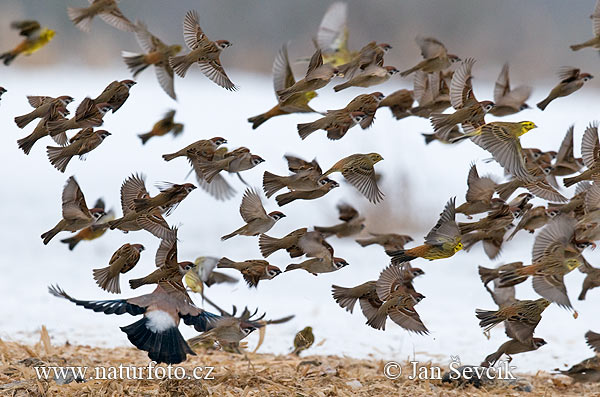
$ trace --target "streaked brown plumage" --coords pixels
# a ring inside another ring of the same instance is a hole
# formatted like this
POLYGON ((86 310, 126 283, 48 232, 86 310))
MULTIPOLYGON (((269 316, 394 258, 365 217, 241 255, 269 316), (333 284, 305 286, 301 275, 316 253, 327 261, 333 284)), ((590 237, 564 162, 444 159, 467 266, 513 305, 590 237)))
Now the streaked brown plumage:
POLYGON ((165 114, 161 120, 157 121, 149 132, 138 135, 144 145, 151 137, 159 136, 163 136, 171 132, 174 138, 175 137, 182 133, 184 126, 180 123, 175 123, 174 120, 175 110, 170 110, 165 114))
POLYGON ((557 98, 567 96, 582 88, 585 83, 594 77, 588 73, 581 73, 580 69, 571 67, 564 67, 559 71, 558 75, 561 81, 553 88, 546 98, 537 104, 537 107, 543 111, 549 104, 551 102, 557 98))
POLYGON ((378 188, 375 174, 374 165, 384 158, 377 153, 371 153, 367 154, 353 154, 342 159, 337 162, 319 178, 322 180, 331 173, 338 172, 342 173, 345 179, 362 193, 370 201, 376 204, 383 199, 384 195, 378 188))
POLYGON ((86 8, 79 8, 67 7, 67 13, 70 20, 80 29, 85 32, 89 32, 91 28, 90 26, 93 19, 96 16, 100 17, 106 23, 122 31, 133 32, 135 29, 135 25, 124 16, 117 6, 118 0, 92 0, 90 6, 86 8))
POLYGON ((248 260, 241 262, 236 262, 224 257, 219 260, 217 267, 220 268, 231 268, 239 271, 242 275, 249 287, 257 287, 260 280, 268 280, 272 279, 281 273, 281 271, 278 267, 270 265, 266 260, 248 260))
POLYGON ((68 146, 62 147, 57 147, 47 146, 47 152, 50 163, 58 170, 64 173, 69 163, 73 156, 79 156, 80 159, 85 159, 87 154, 99 146, 105 138, 111 135, 107 130, 98 130, 94 131, 93 128, 85 128, 80 131, 70 139, 68 146))
POLYGON ((112 256, 109 262, 109 266, 104 268, 97 269, 93 269, 93 276, 99 287, 108 292, 115 293, 121 293, 119 279, 119 274, 124 274, 133 269, 140 259, 140 253, 144 250, 144 246, 140 244, 131 244, 127 243, 120 247, 112 256))

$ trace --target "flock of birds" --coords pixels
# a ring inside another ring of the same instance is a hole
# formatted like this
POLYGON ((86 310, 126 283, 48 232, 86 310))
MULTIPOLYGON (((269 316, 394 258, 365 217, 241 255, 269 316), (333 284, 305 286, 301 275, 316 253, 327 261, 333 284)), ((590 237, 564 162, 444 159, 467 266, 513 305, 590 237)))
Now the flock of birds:
MULTIPOLYGON (((481 242, 490 260, 497 257, 504 243, 522 231, 537 232, 529 265, 517 261, 494 268, 478 267, 482 282, 498 306, 497 310, 475 310, 484 332, 503 322, 509 340, 483 360, 482 366, 493 366, 501 356, 533 351, 547 343, 533 334, 544 310, 552 303, 574 312, 563 279, 576 268, 587 274, 579 298, 583 300, 590 289, 600 286, 600 270, 588 264, 582 253, 600 239, 600 145, 597 122, 591 122, 584 132, 581 148, 582 158, 574 157, 574 127, 569 128, 557 152, 521 147, 520 136, 537 127, 533 122, 485 122, 486 115, 511 116, 529 107, 530 86, 510 87, 508 63, 503 66, 494 89, 494 102, 476 100, 471 82, 475 60, 450 54, 441 42, 432 37, 416 37, 424 59, 404 72, 383 63, 385 55, 392 47, 386 43, 370 42, 356 52, 347 48, 346 4, 338 1, 329 7, 320 26, 305 76, 296 82, 291 69, 286 45, 279 50, 273 65, 273 83, 278 103, 264 113, 248 119, 254 130, 271 118, 292 113, 318 113, 308 104, 335 76, 347 79, 334 87, 335 92, 351 87, 370 87, 382 83, 398 72, 402 77, 414 76, 414 90, 402 89, 385 96, 380 92, 359 95, 343 108, 324 112, 315 121, 296 125, 301 140, 322 129, 330 140, 339 140, 353 127, 370 128, 379 108, 388 107, 395 118, 428 117, 434 132, 424 135, 426 143, 437 141, 453 145, 468 139, 490 153, 493 160, 503 167, 509 180, 500 184, 494 176, 480 176, 474 163, 468 172, 466 202, 457 207, 451 197, 422 245, 404 248, 413 239, 407 235, 370 233, 370 237, 356 240, 361 246, 380 245, 392 259, 377 279, 352 287, 332 286, 333 299, 351 314, 358 301, 368 326, 384 331, 388 317, 407 331, 425 335, 429 332, 415 307, 425 297, 413 287, 413 280, 425 271, 410 264, 423 259, 436 260, 450 257, 481 242), (538 300, 517 300, 514 286, 531 278, 538 300), (569 198, 560 193, 559 176, 566 187, 577 184, 575 195, 569 198), (456 222, 456 212, 470 218, 481 215, 478 221, 456 222), (548 205, 534 206, 529 201, 535 197, 548 201, 548 205), (528 191, 514 195, 519 188, 528 191)), ((238 317, 221 310, 220 316, 196 307, 185 288, 202 293, 205 285, 238 281, 214 268, 236 269, 251 288, 283 272, 263 259, 237 261, 226 258, 199 257, 195 262, 177 260, 177 230, 164 220, 197 187, 192 183, 163 183, 155 196, 150 196, 143 175, 132 174, 121 186, 122 218, 106 212, 101 200, 90 209, 74 176, 69 177, 62 193, 62 219, 41 236, 45 245, 63 231, 78 232, 64 241, 72 250, 80 241, 97 239, 109 229, 126 232, 144 230, 162 240, 155 256, 156 269, 145 277, 128 281, 132 290, 148 284, 157 285, 152 293, 128 299, 89 301, 75 299, 57 286, 49 287, 52 294, 99 313, 143 315, 141 320, 121 328, 136 347, 146 351, 151 359, 165 363, 178 363, 194 352, 190 346, 201 342, 236 349, 243 338, 266 324, 282 322, 287 319, 265 321, 246 310, 238 317), (186 342, 177 328, 181 321, 202 333, 186 342)), ((219 55, 232 44, 225 40, 210 41, 201 28, 197 12, 188 10, 183 20, 183 37, 190 52, 180 56, 181 45, 167 45, 151 33, 143 22, 132 23, 119 9, 115 0, 93 0, 88 8, 67 8, 68 16, 78 28, 88 32, 96 15, 117 29, 134 33, 144 53, 122 52, 123 60, 135 77, 152 64, 162 89, 175 100, 174 74, 184 78, 190 67, 197 64, 204 75, 226 90, 237 90, 224 70, 219 55)), ((58 146, 47 146, 49 162, 62 173, 74 156, 85 157, 111 134, 99 128, 108 112, 116 113, 128 98, 135 80, 112 81, 96 98, 87 97, 80 102, 73 117, 67 118, 72 97, 28 96, 33 111, 14 119, 20 129, 39 119, 32 133, 17 143, 27 155, 37 141, 49 135, 58 146), (80 130, 69 139, 69 130, 80 130)), ((335 254, 327 238, 334 235, 342 239, 362 232, 365 219, 349 204, 338 205, 340 225, 297 229, 278 239, 265 234, 286 215, 280 211, 266 212, 259 190, 247 188, 239 209, 244 224, 221 239, 256 235, 264 259, 280 249, 303 261, 287 266, 285 272, 302 269, 315 275, 337 271, 349 264, 335 254)), ((286 154, 290 176, 279 176, 267 171, 263 175, 263 192, 281 207, 298 200, 316 200, 341 185, 330 177, 337 172, 374 205, 385 199, 374 166, 384 159, 378 153, 356 154, 341 159, 324 172, 318 163, 286 154)), ((245 147, 227 150, 225 137, 195 141, 175 153, 163 154, 163 160, 188 159, 199 186, 219 201, 231 199, 235 192, 223 176, 227 173, 240 175, 265 161, 245 147)), ((110 293, 121 293, 119 278, 137 265, 144 246, 126 243, 114 252, 107 267, 92 270, 98 286, 110 293)), ((42 48, 55 34, 35 21, 22 21, 11 24, 26 38, 14 49, 0 56, 7 66, 20 54, 28 55, 42 48)), ((537 106, 542 112, 552 101, 578 91, 593 76, 573 67, 560 69, 559 82, 537 106)), ((600 357, 595 357, 562 372, 579 380, 600 381, 600 357)), ((153 137, 181 133, 183 125, 174 121, 175 111, 171 111, 148 132, 139 136, 143 144, 153 137)), ((600 49, 600 0, 592 15, 595 38, 571 47, 574 51, 587 47, 600 49)), ((315 341, 309 326, 296 336, 294 353, 299 353, 315 341)), ((600 354, 600 335, 589 331, 586 336, 589 345, 600 354)))

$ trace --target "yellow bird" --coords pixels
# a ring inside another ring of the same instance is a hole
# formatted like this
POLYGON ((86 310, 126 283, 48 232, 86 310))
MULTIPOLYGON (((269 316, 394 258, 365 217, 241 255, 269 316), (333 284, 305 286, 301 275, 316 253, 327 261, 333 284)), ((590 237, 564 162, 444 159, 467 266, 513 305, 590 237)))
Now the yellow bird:
POLYGON ((410 261, 419 257, 430 260, 442 259, 451 257, 457 252, 463 249, 460 230, 455 220, 455 198, 451 198, 447 203, 438 221, 425 238, 425 244, 407 250, 386 251, 387 254, 392 257, 392 264, 410 261))
POLYGON ((8 65, 20 54, 29 55, 35 52, 47 44, 55 35, 55 31, 47 28, 41 28, 39 22, 32 20, 25 21, 18 21, 11 23, 11 28, 18 30, 20 35, 27 37, 13 49, 0 55, 0 60, 3 60, 4 65, 8 65))
POLYGON ((485 124, 474 130, 463 135, 449 140, 453 143, 468 138, 472 138, 473 142, 492 154, 493 158, 497 162, 509 173, 521 180, 528 181, 532 180, 533 176, 526 166, 522 148, 519 137, 538 126, 530 121, 522 121, 520 122, 492 122, 485 124))

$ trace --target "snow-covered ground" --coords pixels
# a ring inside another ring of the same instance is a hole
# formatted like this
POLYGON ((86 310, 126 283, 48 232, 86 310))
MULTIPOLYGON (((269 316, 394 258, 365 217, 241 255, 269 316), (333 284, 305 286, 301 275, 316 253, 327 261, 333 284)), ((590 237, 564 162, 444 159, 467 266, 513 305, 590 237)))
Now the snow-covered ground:
MULTIPOLYGON (((60 196, 66 178, 75 175, 90 205, 100 196, 120 214, 119 189, 123 180, 133 172, 143 172, 153 195, 155 181, 183 182, 189 167, 183 158, 167 163, 159 157, 198 139, 222 136, 229 140, 228 148, 246 146, 267 161, 243 175, 252 186, 260 186, 264 170, 285 175, 284 153, 292 153, 308 159, 317 158, 324 169, 348 154, 377 151, 385 158, 375 168, 384 174, 382 186, 391 218, 400 220, 393 228, 387 219, 369 220, 367 231, 410 233, 419 245, 449 197, 456 196, 458 204, 463 201, 469 164, 475 160, 481 173, 503 174, 498 166, 481 162, 490 156, 470 142, 452 147, 435 143, 426 147, 419 132, 429 131, 428 120, 411 118, 396 122, 387 109, 379 110, 374 126, 367 131, 354 128, 340 141, 330 142, 321 130, 302 142, 296 132, 295 123, 314 120, 318 115, 294 115, 275 118, 253 132, 246 118, 269 109, 275 102, 268 77, 231 72, 231 79, 242 88, 231 94, 208 81, 196 69, 184 80, 176 80, 179 102, 173 102, 160 90, 151 71, 144 72, 124 106, 115 114, 106 115, 104 127, 113 134, 83 162, 74 158, 64 175, 50 166, 44 151, 49 139, 38 142, 28 157, 14 143, 33 129, 34 123, 20 131, 11 119, 30 110, 25 95, 71 95, 77 99, 70 109, 86 96, 96 96, 111 80, 129 77, 122 67, 112 70, 20 70, 16 67, 3 69, 0 84, 8 89, 0 104, 0 148, 3 180, 0 239, 2 246, 0 253, 0 339, 35 341, 41 324, 46 325, 55 343, 66 342, 104 346, 129 345, 125 334, 117 328, 135 321, 129 316, 108 316, 89 311, 48 295, 47 286, 56 283, 78 299, 105 299, 116 298, 96 287, 90 269, 105 266, 114 250, 125 242, 145 244, 146 249, 138 266, 121 280, 124 298, 151 291, 151 285, 132 292, 125 281, 153 271, 153 255, 160 242, 145 231, 132 233, 110 232, 92 243, 82 242, 72 253, 58 240, 68 235, 61 234, 45 247, 38 236, 60 219, 60 196), (177 109, 176 120, 185 123, 184 134, 177 138, 155 138, 143 147, 136 135, 147 130, 169 108, 177 109)), ((213 286, 205 294, 224 307, 257 307, 271 319, 295 313, 295 318, 284 325, 268 327, 266 340, 260 352, 288 353, 295 331, 312 324, 319 346, 311 349, 313 353, 380 357, 397 360, 409 358, 447 362, 449 355, 460 355, 463 362, 478 363, 506 339, 501 327, 492 331, 491 341, 483 336, 474 314, 475 308, 495 308, 477 275, 477 265, 489 266, 515 260, 529 261, 533 237, 524 232, 506 245, 499 261, 489 261, 480 247, 437 262, 414 261, 427 274, 416 281, 416 288, 427 297, 417 308, 431 335, 416 337, 389 321, 385 333, 368 327, 358 307, 353 316, 337 306, 330 294, 331 284, 351 286, 376 278, 390 260, 379 246, 362 248, 352 240, 330 239, 338 255, 351 264, 340 271, 316 277, 301 271, 282 274, 272 281, 261 282, 258 289, 248 289, 243 281, 234 286, 213 286)), ((261 258, 256 238, 238 237, 222 243, 218 237, 242 225, 238 209, 244 187, 236 177, 229 178, 239 194, 229 202, 217 202, 200 189, 193 192, 168 219, 170 224, 180 225, 179 260, 191 260, 200 255, 227 256, 235 260, 261 258)), ((589 329, 600 330, 597 305, 600 291, 592 291, 585 302, 575 301, 584 275, 575 270, 565 281, 580 317, 575 320, 569 312, 552 305, 546 311, 535 333, 549 343, 538 351, 516 356, 513 362, 521 371, 549 370, 590 356, 582 335, 589 329)), ((576 154, 585 125, 598 117, 597 92, 588 86, 570 98, 557 100, 543 113, 536 109, 525 111, 509 120, 532 120, 540 127, 522 138, 523 145, 557 150, 568 126, 575 122, 576 154)), ((363 211, 373 207, 349 185, 343 185, 318 201, 299 201, 282 208, 287 215, 268 234, 279 237, 298 227, 337 223, 335 205, 345 199, 363 211)), ((369 90, 350 89, 336 95, 328 85, 311 104, 318 110, 340 108, 359 93, 380 90, 386 94, 403 87, 408 88, 412 82, 395 77, 389 84, 369 90)), ((288 255, 280 252, 269 258, 271 263, 282 268, 291 263, 288 255)), ((529 281, 516 289, 519 298, 536 298, 529 281)), ((475 89, 479 99, 492 96, 492 81, 475 89)), ((537 87, 529 104, 534 105, 548 90, 537 87)), ((595 265, 599 254, 589 251, 587 258, 595 265)), ((274 200, 264 201, 268 211, 277 209, 274 200)), ((181 327, 185 337, 193 336, 193 328, 181 327)), ((248 338, 253 347, 257 335, 248 338)))

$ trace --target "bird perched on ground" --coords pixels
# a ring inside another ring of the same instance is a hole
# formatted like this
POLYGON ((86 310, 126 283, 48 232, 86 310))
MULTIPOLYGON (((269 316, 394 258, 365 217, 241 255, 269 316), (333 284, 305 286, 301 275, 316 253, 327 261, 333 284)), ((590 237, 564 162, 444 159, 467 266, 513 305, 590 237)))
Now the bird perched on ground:
POLYGON ((27 96, 28 102, 34 109, 34 110, 24 115, 14 117, 15 124, 20 128, 24 128, 32 121, 38 118, 49 118, 59 109, 64 108, 74 100, 71 96, 60 96, 55 98, 47 96, 27 96))
POLYGON ((281 115, 296 113, 310 113, 317 112, 307 104, 318 95, 315 91, 309 91, 295 94, 291 96, 285 101, 280 101, 277 96, 277 92, 282 91, 292 86, 296 83, 293 73, 291 69, 288 56, 287 45, 284 45, 277 53, 272 69, 274 90, 278 99, 278 103, 268 111, 253 117, 248 118, 248 122, 252 123, 252 128, 255 129, 271 118, 281 115))
POLYGON ((278 267, 270 265, 266 260, 248 260, 241 262, 235 262, 223 256, 219 261, 216 268, 231 268, 239 271, 242 275, 249 287, 257 287, 260 280, 268 280, 272 279, 281 273, 281 271, 278 267))
POLYGON ((413 67, 400 73, 401 77, 405 77, 414 72, 421 71, 428 73, 438 72, 448 68, 454 63, 460 61, 460 59, 457 55, 448 54, 445 46, 438 40, 432 37, 425 37, 417 36, 415 40, 419 46, 424 60, 413 67))
POLYGON ((577 183, 582 181, 595 179, 600 173, 600 143, 598 135, 598 122, 596 121, 589 124, 584 133, 581 145, 581 151, 583 162, 587 169, 580 174, 574 177, 564 178, 563 183, 565 187, 569 187, 577 183))
POLYGON ((316 36, 315 43, 316 47, 322 51, 324 62, 333 64, 335 67, 349 62, 357 53, 349 50, 348 45, 347 10, 347 3, 339 1, 330 5, 323 17, 316 36))
POLYGON ((55 31, 46 27, 42 28, 38 22, 34 20, 26 20, 24 21, 16 21, 11 23, 11 28, 18 30, 20 35, 26 37, 16 47, 9 51, 0 54, 0 61, 1 59, 6 66, 10 65, 19 54, 30 55, 43 47, 49 42, 51 41, 55 34, 55 31))
POLYGON ((72 118, 63 120, 49 121, 46 124, 48 134, 52 137, 56 136, 68 130, 75 129, 93 127, 98 127, 102 125, 104 115, 114 107, 107 103, 102 103, 95 105, 90 98, 86 98, 82 103, 87 104, 83 107, 80 105, 72 118))
POLYGON ((537 104, 537 107, 543 111, 550 103, 557 98, 568 96, 581 88, 585 83, 594 77, 588 73, 581 73, 580 69, 572 67, 564 67, 559 71, 558 76, 561 81, 553 88, 546 98, 537 104))
POLYGON ((262 204, 262 202, 258 192, 251 189, 246 189, 240 207, 240 213, 246 224, 228 235, 224 235, 220 240, 226 240, 237 235, 252 236, 256 236, 260 234, 265 233, 271 229, 275 224, 275 223, 286 215, 279 211, 274 211, 267 214, 262 204))
POLYGON ((436 224, 430 231, 425 238, 425 244, 411 249, 392 251, 386 251, 387 254, 392 257, 392 263, 396 264, 409 261, 419 257, 431 260, 441 259, 450 257, 463 248, 463 244, 461 241, 461 234, 458 226, 455 220, 455 198, 451 198, 447 203, 436 224))
POLYGON ((97 16, 101 18, 106 23, 122 31, 133 32, 135 31, 135 25, 130 21, 124 15, 119 9, 117 5, 118 0, 92 0, 90 6, 86 8, 79 8, 67 7, 67 13, 70 20, 81 30, 85 32, 89 32, 91 28, 91 23, 94 17, 97 16))
POLYGON ((194 264, 188 261, 179 262, 177 256, 178 256, 177 241, 177 229, 173 227, 173 234, 167 239, 162 240, 155 256, 155 262, 157 269, 143 278, 133 279, 128 282, 132 289, 136 289, 144 285, 153 284, 160 284, 161 282, 172 283, 183 286, 182 281, 183 276, 192 268, 194 264))
POLYGON ((361 232, 365 226, 364 224, 365 218, 361 216, 357 210, 349 204, 342 203, 337 205, 337 207, 339 214, 339 219, 343 221, 342 223, 332 226, 327 227, 315 226, 313 230, 320 232, 326 237, 333 235, 339 238, 352 236, 361 232))
POLYGON ((337 92, 352 87, 369 87, 384 83, 390 79, 394 75, 400 71, 393 66, 386 66, 370 65, 360 73, 356 75, 349 80, 341 84, 334 86, 334 91, 337 92))
POLYGON ((80 131, 70 139, 68 146, 60 147, 47 146, 47 152, 50 163, 58 170, 64 173, 69 163, 73 156, 78 156, 82 161, 86 158, 88 153, 97 148, 103 141, 107 137, 111 135, 107 130, 98 130, 94 131, 93 128, 85 128, 80 131))
POLYGON ((322 52, 318 48, 311 58, 309 64, 305 77, 292 85, 286 88, 276 92, 280 102, 287 102, 293 95, 315 91, 327 85, 331 79, 339 74, 339 70, 330 63, 323 63, 322 52))
POLYGON ((476 316, 480 321, 479 325, 487 332, 492 329, 495 325, 505 321, 510 333, 518 340, 523 343, 527 343, 531 338, 534 330, 541 319, 541 313, 552 303, 544 298, 534 300, 521 300, 495 311, 476 309, 476 316))
POLYGON ((126 243, 114 252, 109 262, 109 266, 104 268, 97 269, 93 269, 93 275, 99 287, 108 292, 120 294, 121 293, 119 280, 119 274, 124 274, 133 269, 139 261, 141 252, 145 249, 143 245, 139 244, 132 244, 126 243))
POLYGON ((40 236, 46 246, 52 238, 62 231, 69 231, 74 232, 87 227, 93 224, 105 214, 104 208, 94 208, 88 209, 84 196, 75 178, 72 175, 67 181, 63 189, 62 196, 62 219, 51 229, 40 236))
POLYGON ((370 153, 368 154, 353 154, 342 159, 337 162, 327 171, 320 177, 320 180, 335 172, 340 172, 344 178, 358 190, 370 201, 375 204, 382 200, 384 195, 379 189, 374 169, 374 165, 384 159, 379 153, 370 153))
POLYGON ((203 293, 203 286, 205 285, 209 287, 215 284, 228 283, 235 283, 239 280, 224 273, 215 271, 214 269, 217 265, 219 261, 219 258, 208 256, 202 256, 195 259, 193 268, 187 272, 184 278, 186 285, 194 292, 203 293))
POLYGON ((395 251, 399 250, 404 249, 404 245, 409 242, 413 241, 412 237, 406 235, 402 235, 391 233, 384 233, 386 234, 369 232, 370 237, 361 239, 354 240, 363 247, 375 244, 382 246, 386 251, 395 251))
POLYGON ((413 91, 405 89, 400 89, 386 96, 379 104, 379 108, 388 107, 396 120, 402 119, 411 115, 410 110, 415 100, 413 91))
POLYGON ((464 214, 471 218, 471 215, 477 214, 500 208, 503 204, 503 200, 495 199, 493 197, 497 183, 491 176, 480 177, 475 164, 473 163, 470 168, 468 173, 467 184, 468 188, 465 196, 466 202, 456 208, 456 212, 464 214))
POLYGON ((301 352, 310 348, 313 344, 315 340, 312 327, 307 326, 296 334, 293 342, 294 348, 291 354, 299 356, 301 352))
POLYGON ((600 368, 599 341, 599 334, 591 331, 588 331, 585 335, 587 344, 596 352, 596 355, 590 358, 586 359, 567 370, 561 370, 555 369, 560 373, 569 376, 576 382, 600 382, 600 368))
POLYGON ((126 333, 130 342, 139 349, 147 351, 150 359, 158 363, 177 364, 185 360, 187 354, 195 355, 178 330, 178 325, 182 319, 185 324, 193 326, 198 332, 203 332, 212 328, 220 316, 205 311, 196 307, 187 294, 184 287, 180 284, 160 283, 152 293, 133 298, 125 299, 85 301, 73 298, 57 286, 49 286, 49 293, 57 297, 67 299, 75 304, 94 311, 120 315, 126 313, 133 315, 145 315, 142 319, 127 326, 121 327, 122 331, 126 333))
MULTIPOLYGON (((456 125, 460 124, 465 132, 469 133, 485 124, 485 114, 492 110, 496 104, 490 101, 478 101, 474 96, 472 84, 472 68, 475 62, 474 58, 469 58, 464 61, 453 75, 450 85, 450 100, 455 112, 450 114, 438 113, 431 113, 430 120, 435 132, 439 134, 442 138, 447 138, 450 133, 456 125)), ((455 142, 459 139, 454 139, 449 142, 455 142)))
POLYGON ((591 39, 579 44, 575 44, 570 46, 573 51, 577 51, 581 49, 590 47, 595 49, 600 50, 600 1, 597 1, 595 6, 594 11, 590 17, 593 22, 593 31, 594 37, 591 39))
POLYGON ((382 305, 377 306, 378 302, 371 300, 361 299, 361 307, 368 320, 366 324, 376 329, 385 330, 385 324, 388 316, 397 324, 407 330, 421 335, 430 333, 424 325, 419 315, 413 307, 426 297, 413 290, 407 288, 404 284, 404 274, 403 269, 404 262, 387 266, 381 273, 375 287, 377 296, 382 305))
POLYGON ((522 121, 520 122, 493 122, 485 124, 472 131, 452 140, 454 142, 470 137, 474 137, 473 141, 478 145, 492 154, 494 160, 504 167, 505 171, 524 181, 529 181, 533 178, 526 166, 522 151, 520 140, 520 136, 537 127, 532 121, 522 121))
POLYGON ((174 74, 173 70, 169 64, 169 58, 177 55, 183 49, 179 44, 167 45, 149 31, 144 23, 138 21, 135 30, 135 35, 138 43, 145 53, 140 54, 124 51, 121 54, 124 61, 127 66, 132 73, 134 78, 149 66, 153 64, 157 79, 161 87, 172 99, 176 99, 176 95, 174 89, 174 74))
POLYGON ((142 198, 149 198, 150 196, 146 188, 143 175, 133 174, 124 181, 120 189, 123 217, 118 219, 107 222, 108 226, 112 229, 116 228, 126 233, 130 231, 137 231, 143 229, 147 231, 162 240, 172 238, 172 231, 162 215, 159 209, 140 212, 136 211, 136 206, 134 200, 142 198))
MULTIPOLYGON (((91 241, 101 237, 105 233, 108 228, 107 222, 114 219, 115 215, 113 210, 109 209, 96 223, 81 230, 71 237, 60 240, 63 243, 68 244, 69 250, 73 250, 81 241, 91 241)), ((98 208, 105 209, 105 204, 103 199, 99 198, 94 205, 94 208, 98 208)))
POLYGON ((319 187, 313 190, 296 190, 281 194, 276 197, 277 204, 280 206, 286 205, 294 201, 299 199, 306 200, 313 200, 322 197, 328 193, 333 189, 339 187, 338 183, 328 178, 319 181, 320 185, 319 187))
POLYGON ((174 120, 175 110, 170 110, 165 114, 161 120, 157 121, 149 132, 138 135, 144 145, 151 137, 159 136, 163 136, 171 132, 174 138, 182 133, 184 126, 182 123, 175 123, 174 120))
POLYGON ((489 113, 495 116, 501 117, 517 113, 520 111, 530 108, 525 102, 529 99, 532 89, 530 86, 519 86, 511 90, 509 78, 509 67, 508 63, 505 63, 502 68, 500 73, 496 81, 494 89, 494 102, 495 106, 491 109, 489 113))
POLYGON ((176 74, 184 78, 191 64, 198 63, 202 73, 216 84, 228 90, 233 91, 238 89, 231 81, 227 75, 220 61, 220 55, 222 50, 231 46, 230 42, 226 40, 211 41, 206 36, 199 24, 199 18, 196 10, 190 10, 185 14, 183 25, 183 32, 184 40, 191 52, 185 55, 173 57, 169 58, 169 64, 176 74))

